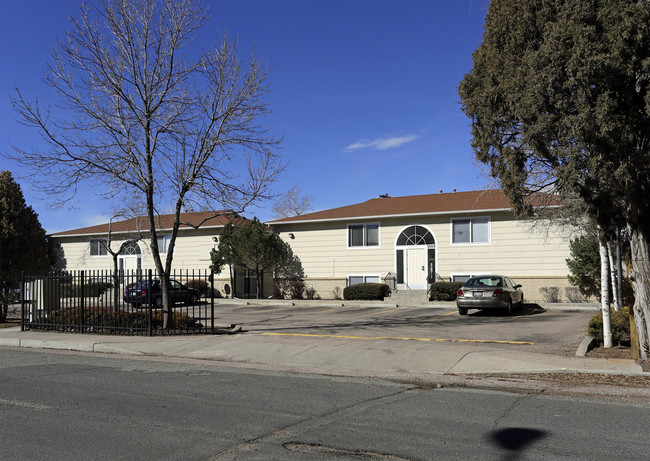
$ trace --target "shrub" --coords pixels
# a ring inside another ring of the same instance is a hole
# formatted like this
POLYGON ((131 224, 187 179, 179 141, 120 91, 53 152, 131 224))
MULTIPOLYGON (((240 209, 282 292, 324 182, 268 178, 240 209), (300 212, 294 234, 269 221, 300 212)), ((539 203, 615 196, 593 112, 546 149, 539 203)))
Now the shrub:
POLYGON ((199 291, 202 297, 208 296, 209 292, 209 287, 207 281, 204 279, 190 279, 185 285, 189 288, 195 289, 199 291))
MULTIPOLYGON (((94 306, 89 306, 84 309, 84 327, 93 328, 99 330, 110 327, 122 327, 147 328, 147 316, 148 314, 146 309, 134 312, 130 312, 121 310, 114 310, 110 307, 94 306)), ((78 307, 57 311, 46 317, 36 319, 33 323, 66 325, 73 327, 79 325, 81 309, 78 307)), ((199 328, 203 326, 193 318, 184 313, 178 312, 174 312, 174 327, 182 329, 199 328)), ((163 315, 162 310, 158 309, 152 311, 152 329, 162 328, 163 320, 163 315)))
POLYGON ((452 301, 456 300, 458 290, 463 286, 464 282, 436 282, 431 284, 429 292, 429 301, 452 301))
POLYGON ((345 300, 383 300, 390 292, 389 285, 377 283, 361 283, 346 287, 343 291, 343 296, 345 300))
MULTIPOLYGON (((84 284, 83 292, 83 296, 88 297, 95 297, 103 295, 108 289, 112 287, 112 284, 105 282, 88 282, 84 284)), ((81 285, 73 284, 60 284, 60 293, 62 297, 77 297, 81 296, 81 285)))
POLYGON ((578 303, 585 302, 586 299, 584 295, 583 295, 578 287, 565 287, 565 295, 568 300, 573 303, 578 303))
POLYGON ((84 290, 83 292, 84 296, 96 297, 104 294, 112 285, 106 282, 89 282, 84 285, 84 290))
POLYGON ((276 298, 285 299, 287 298, 292 299, 303 299, 305 289, 305 285, 303 280, 297 279, 276 279, 274 286, 274 295, 276 298))
MULTIPOLYGON (((610 309, 610 315, 612 334, 612 343, 618 345, 630 345, 630 333, 629 310, 626 306, 617 311, 610 309)), ((591 318, 588 325, 588 334, 594 337, 596 344, 600 345, 603 341, 603 326, 602 311, 599 314, 591 318)))
POLYGON ((560 289, 557 287, 542 287, 539 289, 542 294, 544 301, 550 303, 556 303, 560 302, 560 289))

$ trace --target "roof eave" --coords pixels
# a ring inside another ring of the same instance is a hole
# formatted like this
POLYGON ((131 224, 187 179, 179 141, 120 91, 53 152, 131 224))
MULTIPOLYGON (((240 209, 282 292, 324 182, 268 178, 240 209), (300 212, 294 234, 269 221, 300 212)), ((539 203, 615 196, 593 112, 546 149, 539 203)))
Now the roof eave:
MULTIPOLYGON (((105 235, 109 232, 92 232, 90 233, 66 234, 51 234, 50 237, 60 238, 69 237, 80 237, 84 236, 105 235)), ((191 227, 187 227, 179 228, 179 232, 182 231, 203 229, 207 229, 224 228, 224 223, 219 225, 201 226, 197 229, 191 227)), ((111 234, 114 235, 133 234, 138 232, 132 230, 127 231, 112 231, 111 234)), ((161 228, 156 231, 161 232, 172 231, 172 228, 161 228)), ((148 228, 146 231, 142 231, 143 234, 149 234, 148 228)), ((236 227, 240 227, 239 225, 233 224, 236 227)))
POLYGON ((356 216, 337 218, 311 219, 307 220, 281 221, 274 221, 265 223, 268 225, 279 225, 304 223, 327 222, 358 220, 379 219, 425 216, 433 216, 457 214, 496 212, 512 212, 512 208, 496 208, 492 209, 462 210, 452 210, 436 212, 408 213, 380 215, 356 216))

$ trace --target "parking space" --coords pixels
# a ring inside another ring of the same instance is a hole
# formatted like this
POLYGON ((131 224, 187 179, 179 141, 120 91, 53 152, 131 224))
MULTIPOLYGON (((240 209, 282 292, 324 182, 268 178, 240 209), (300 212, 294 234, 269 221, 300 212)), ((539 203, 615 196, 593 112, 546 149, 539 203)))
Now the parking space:
POLYGON ((526 305, 523 311, 511 316, 501 312, 472 311, 466 316, 460 316, 454 307, 438 308, 425 306, 395 307, 376 305, 352 306, 320 306, 316 304, 291 306, 287 305, 237 305, 219 304, 216 308, 219 322, 242 324, 247 334, 323 337, 346 338, 353 340, 367 340, 390 339, 402 341, 443 341, 451 343, 475 344, 479 348, 483 343, 492 346, 563 355, 572 355, 586 334, 588 320, 596 313, 547 310, 535 305, 526 305))

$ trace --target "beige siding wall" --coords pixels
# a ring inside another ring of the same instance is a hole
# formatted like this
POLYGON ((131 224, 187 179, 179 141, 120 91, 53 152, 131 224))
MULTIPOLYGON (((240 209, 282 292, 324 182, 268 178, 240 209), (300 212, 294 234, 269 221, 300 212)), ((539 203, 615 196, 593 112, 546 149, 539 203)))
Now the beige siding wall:
MULTIPOLYGON (((218 229, 199 229, 201 230, 183 231, 179 232, 174 251, 173 268, 186 270, 195 269, 208 270, 210 265, 210 250, 216 245, 212 238, 218 234, 218 229)), ((90 256, 90 239, 101 237, 79 236, 77 237, 62 237, 54 238, 55 242, 61 244, 66 270, 112 270, 112 255, 100 256, 90 256)), ((142 255, 142 268, 146 270, 155 268, 148 240, 142 240, 138 242, 142 255)), ((111 247, 116 249, 124 242, 124 238, 114 237, 111 247)))
POLYGON ((538 288, 546 286, 558 286, 563 293, 568 271, 565 260, 569 257, 568 242, 571 236, 567 230, 549 229, 542 225, 532 226, 529 221, 515 219, 508 213, 476 214, 490 217, 490 242, 486 244, 452 244, 452 218, 466 218, 471 216, 466 215, 410 218, 395 218, 378 220, 320 223, 286 224, 275 228, 300 259, 306 276, 305 283, 314 285, 318 294, 323 298, 332 298, 339 287, 344 289, 348 275, 380 275, 383 279, 389 272, 394 274, 396 270, 395 245, 398 235, 406 228, 412 225, 420 225, 430 229, 436 240, 436 271, 442 280, 450 280, 453 275, 482 273, 505 274, 530 286, 526 291, 527 300, 543 300, 538 288), (373 222, 380 223, 380 247, 347 249, 347 224, 373 222), (295 237, 290 239, 289 233, 295 237))

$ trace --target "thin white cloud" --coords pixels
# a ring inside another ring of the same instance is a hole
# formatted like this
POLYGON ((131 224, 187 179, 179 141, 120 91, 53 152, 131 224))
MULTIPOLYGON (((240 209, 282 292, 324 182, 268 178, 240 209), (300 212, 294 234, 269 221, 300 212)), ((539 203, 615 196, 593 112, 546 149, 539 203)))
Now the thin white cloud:
POLYGON ((110 218, 103 214, 92 214, 90 215, 86 215, 81 218, 81 222, 82 222, 84 226, 88 227, 108 223, 110 220, 110 218))
POLYGON ((357 150, 364 149, 385 150, 399 147, 416 140, 421 136, 413 134, 408 135, 399 137, 384 138, 380 138, 370 141, 360 142, 356 142, 348 146, 343 150, 346 152, 351 152, 357 150))

